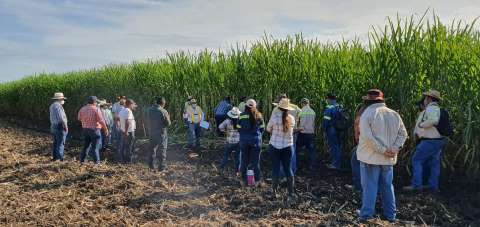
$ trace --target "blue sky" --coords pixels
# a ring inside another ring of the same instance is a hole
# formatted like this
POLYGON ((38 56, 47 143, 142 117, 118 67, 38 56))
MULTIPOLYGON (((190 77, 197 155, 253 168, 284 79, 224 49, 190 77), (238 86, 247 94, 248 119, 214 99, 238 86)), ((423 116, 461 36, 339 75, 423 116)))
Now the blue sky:
POLYGON ((435 10, 443 22, 450 23, 454 20, 471 21, 480 15, 480 0, 406 0, 400 1, 378 0, 235 0, 64 0, 0 0, 0 82, 15 80, 33 74, 43 72, 64 72, 91 68, 113 63, 126 63, 136 60, 154 59, 162 57, 168 52, 183 50, 194 52, 207 48, 213 50, 226 49, 237 43, 243 44, 259 39, 266 33, 279 38, 301 32, 308 38, 315 38, 324 41, 358 38, 364 41, 372 26, 383 26, 388 16, 397 16, 422 15, 426 9, 435 10))

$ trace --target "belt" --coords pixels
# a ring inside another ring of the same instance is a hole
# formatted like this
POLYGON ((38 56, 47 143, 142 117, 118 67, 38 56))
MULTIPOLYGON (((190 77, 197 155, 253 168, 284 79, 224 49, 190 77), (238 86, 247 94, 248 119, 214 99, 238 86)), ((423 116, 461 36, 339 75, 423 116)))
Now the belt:
POLYGON ((442 140, 445 138, 420 138, 420 140, 442 140))

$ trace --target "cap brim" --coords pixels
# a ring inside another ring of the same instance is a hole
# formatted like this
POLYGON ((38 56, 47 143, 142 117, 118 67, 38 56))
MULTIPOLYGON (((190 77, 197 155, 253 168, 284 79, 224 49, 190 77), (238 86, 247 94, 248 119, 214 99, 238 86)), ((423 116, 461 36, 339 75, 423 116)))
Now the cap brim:
POLYGON ((54 98, 56 97, 50 99, 55 100, 66 100, 68 99, 64 97, 62 98, 54 98))
POLYGON ((277 106, 278 106, 278 103, 272 103, 272 105, 277 106))

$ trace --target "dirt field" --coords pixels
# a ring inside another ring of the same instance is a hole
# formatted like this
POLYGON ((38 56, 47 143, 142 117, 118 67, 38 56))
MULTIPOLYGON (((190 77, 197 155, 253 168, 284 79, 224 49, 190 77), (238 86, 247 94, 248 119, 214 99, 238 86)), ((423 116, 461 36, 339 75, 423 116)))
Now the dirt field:
MULTIPOLYGON (((140 158, 137 164, 121 166, 108 161, 99 166, 89 164, 81 166, 77 160, 80 147, 70 140, 66 152, 66 161, 62 163, 58 162, 50 163, 50 148, 51 140, 49 135, 19 128, 0 121, 0 224, 10 226, 24 225, 59 226, 67 225, 152 226, 178 225, 185 226, 348 226, 357 226, 355 211, 360 207, 359 196, 344 185, 350 183, 350 173, 336 173, 321 169, 317 175, 312 176, 300 171, 296 180, 296 184, 299 197, 296 201, 288 202, 281 198, 275 199, 268 196, 270 180, 269 156, 263 153, 265 183, 257 188, 243 188, 231 170, 221 175, 216 168, 222 152, 222 144, 218 141, 209 140, 204 143, 205 147, 198 160, 188 160, 181 138, 172 137, 168 153, 168 170, 161 173, 151 172, 144 163, 144 140, 138 143, 140 158)), ((406 226, 427 224, 441 226, 480 226, 480 193, 476 184, 456 185, 452 183, 438 195, 404 195, 397 189, 397 197, 399 225, 406 226)), ((388 223, 378 218, 369 224, 373 225, 388 226, 388 223)), ((397 176, 396 182, 405 182, 408 177, 397 176)))

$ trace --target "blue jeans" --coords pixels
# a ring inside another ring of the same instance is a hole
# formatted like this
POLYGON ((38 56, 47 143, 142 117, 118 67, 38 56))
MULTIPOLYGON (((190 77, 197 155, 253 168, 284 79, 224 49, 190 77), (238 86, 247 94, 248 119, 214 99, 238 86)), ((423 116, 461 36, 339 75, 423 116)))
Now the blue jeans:
POLYGON ((293 173, 291 162, 293 154, 293 146, 287 147, 282 149, 278 149, 272 146, 272 145, 268 145, 271 152, 272 158, 272 162, 273 170, 272 174, 274 178, 277 178, 281 176, 280 169, 281 165, 283 167, 284 173, 286 177, 290 177, 294 176, 294 171, 293 173))
POLYGON ((339 136, 335 128, 333 127, 329 127, 326 134, 327 138, 327 142, 328 144, 331 157, 331 164, 336 168, 340 168, 341 166, 341 157, 342 159, 341 146, 339 136))
POLYGON ((200 147, 201 128, 199 123, 193 124, 194 123, 189 123, 188 134, 188 143, 189 147, 193 148, 195 142, 195 147, 200 147))
POLYGON ((309 169, 312 170, 316 168, 316 161, 315 142, 315 135, 313 134, 309 134, 299 133, 296 145, 297 155, 303 147, 306 147, 308 156, 309 169))
POLYGON ((417 146, 414 154, 412 159, 413 175, 411 185, 416 188, 421 188, 423 185, 423 171, 425 167, 429 173, 429 177, 428 184, 429 188, 433 190, 438 190, 439 186, 440 168, 441 156, 442 150, 445 144, 445 139, 435 140, 431 140, 423 139, 417 146))
POLYGON ((88 129, 84 128, 83 130, 84 142, 84 147, 81 153, 80 158, 80 162, 82 163, 84 162, 88 152, 89 155, 91 155, 95 163, 97 164, 100 162, 99 151, 101 147, 101 133, 100 129, 88 129))
POLYGON ((393 179, 393 166, 383 165, 373 165, 360 162, 360 167, 362 190, 362 206, 360 212, 360 218, 366 220, 374 217, 375 211, 377 192, 380 191, 381 199, 382 200, 383 216, 387 219, 391 221, 395 220, 396 216, 396 206, 395 201, 394 188, 392 183, 393 179))
MULTIPOLYGON (((291 167, 291 168, 294 174, 295 173, 297 169, 297 157, 296 152, 297 154, 297 149, 296 144, 298 140, 298 133, 294 133, 293 135, 294 143, 292 147, 291 167)), ((280 167, 280 177, 285 177, 286 175, 284 171, 282 164, 280 167)))
POLYGON ((254 172, 255 181, 257 182, 260 181, 261 177, 260 166, 260 158, 261 142, 244 142, 240 141, 241 156, 240 158, 241 162, 240 169, 244 182, 247 182, 247 170, 251 168, 254 172))
POLYGON ((112 143, 115 148, 115 149, 119 150, 121 141, 121 130, 115 126, 114 126, 112 130, 113 130, 112 133, 112 143))
POLYGON ((52 156, 53 160, 59 160, 63 161, 64 157, 64 150, 67 134, 68 133, 64 130, 62 125, 53 125, 51 129, 53 138, 52 152, 52 156))
POLYGON ((219 167, 223 169, 228 163, 231 153, 234 152, 234 166, 235 172, 238 172, 240 169, 240 147, 239 143, 233 144, 228 144, 228 142, 225 146, 225 149, 223 159, 219 167))
POLYGON ((355 146, 352 150, 351 160, 352 178, 353 185, 355 190, 358 191, 362 192, 361 181, 360 166, 360 162, 358 161, 357 156, 356 149, 357 151, 357 146, 355 146))
POLYGON ((130 132, 129 131, 128 136, 126 136, 122 134, 121 139, 120 147, 119 152, 119 156, 120 162, 125 163, 131 163, 134 153, 135 138, 135 134, 134 132, 130 132))

